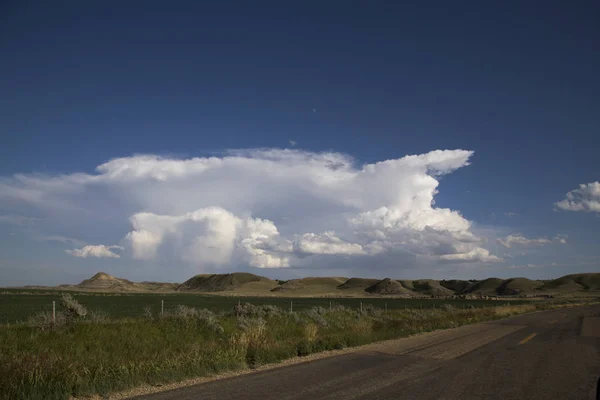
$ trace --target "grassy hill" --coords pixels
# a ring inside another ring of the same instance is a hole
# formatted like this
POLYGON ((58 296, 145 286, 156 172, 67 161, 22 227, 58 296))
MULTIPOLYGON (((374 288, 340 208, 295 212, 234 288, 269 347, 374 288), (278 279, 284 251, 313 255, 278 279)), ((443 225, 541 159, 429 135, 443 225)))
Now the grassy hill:
POLYGON ((61 288, 68 289, 79 289, 95 291, 122 292, 166 292, 175 291, 179 285, 175 283, 157 282, 133 282, 122 278, 118 278, 103 272, 100 272, 76 285, 60 285, 61 288))
POLYGON ((583 273, 581 274, 577 274, 567 275, 544 283, 541 289, 545 291, 562 293, 585 292, 600 290, 600 273, 583 273))
POLYGON ((137 289, 135 283, 125 279, 117 278, 103 272, 99 272, 90 278, 83 281, 76 286, 81 289, 98 290, 109 290, 120 291, 135 290, 137 289))
POLYGON ((454 291, 441 286, 439 281, 426 279, 422 279, 420 280, 398 280, 399 283, 405 288, 411 291, 416 295, 427 296, 449 296, 454 294, 454 291))
POLYGON ((355 278, 333 277, 311 277, 282 281, 278 281, 250 273, 202 274, 193 277, 181 284, 160 282, 133 282, 129 280, 115 277, 103 272, 100 272, 76 285, 60 285, 56 287, 38 287, 45 289, 56 289, 109 292, 155 292, 160 293, 177 292, 218 293, 242 295, 271 296, 329 297, 334 296, 351 297, 393 295, 407 297, 446 297, 457 295, 515 296, 530 295, 588 295, 596 293, 600 294, 600 273, 584 273, 567 275, 553 280, 533 280, 521 277, 507 279, 489 278, 482 280, 433 280, 429 279, 407 280, 355 278))
POLYGON ((496 290, 496 293, 500 295, 512 295, 529 294, 533 294, 540 291, 538 289, 544 284, 539 281, 532 280, 525 278, 519 277, 505 280, 500 284, 496 290))
POLYGON ((567 275, 577 283, 581 285, 586 290, 596 290, 600 289, 600 274, 592 273, 586 273, 582 274, 567 275))
POLYGON ((467 280, 442 280, 439 282, 441 286, 446 288, 456 293, 464 292, 474 285, 474 283, 467 280))
POLYGON ((179 287, 179 283, 156 282, 142 281, 144 282, 136 283, 136 284, 142 287, 144 290, 162 292, 175 291, 179 287))
POLYGON ((422 280, 416 280, 412 281, 413 290, 421 294, 431 296, 449 296, 454 295, 455 292, 449 289, 442 286, 439 281, 433 280, 424 279, 422 280))
POLYGON ((238 291, 244 290, 249 292, 262 291, 268 292, 278 285, 276 281, 260 276, 249 273, 233 273, 229 274, 219 274, 205 275, 207 274, 196 275, 180 285, 176 291, 184 291, 207 292, 238 291))
POLYGON ((497 294, 497 290, 504 281, 504 280, 497 278, 487 278, 487 279, 480 281, 475 282, 472 286, 461 292, 461 294, 474 294, 495 295, 497 294))
POLYGON ((294 279, 281 283, 276 287, 271 290, 272 292, 285 293, 292 293, 295 295, 321 295, 330 293, 336 291, 338 286, 346 282, 348 278, 340 277, 306 277, 308 278, 294 279))
POLYGON ((359 291, 363 291, 370 286, 380 281, 377 279, 354 278, 350 278, 345 282, 337 287, 338 289, 347 290, 359 291))
POLYGON ((391 295, 400 295, 413 296, 414 292, 402 286, 400 282, 386 278, 369 286, 365 290, 366 292, 374 294, 391 295))

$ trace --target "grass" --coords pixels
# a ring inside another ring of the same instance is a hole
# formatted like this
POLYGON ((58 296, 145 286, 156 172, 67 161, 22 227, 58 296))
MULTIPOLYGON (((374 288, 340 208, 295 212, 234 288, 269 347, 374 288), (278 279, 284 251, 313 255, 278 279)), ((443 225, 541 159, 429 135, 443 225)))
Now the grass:
MULTIPOLYGON (((498 306, 499 301, 486 300, 412 299, 372 298, 337 298, 333 299, 301 297, 297 298, 267 297, 233 297, 178 293, 168 294, 118 294, 85 292, 79 293, 68 292, 78 301, 92 312, 101 311, 113 318, 136 317, 142 317, 146 306, 155 314, 159 312, 161 307, 161 300, 164 300, 164 307, 167 311, 176 309, 180 305, 208 309, 214 311, 231 310, 237 302, 256 304, 265 304, 274 305, 288 310, 292 301, 293 310, 300 311, 319 306, 329 308, 329 304, 358 309, 361 303, 365 306, 370 305, 380 308, 396 309, 415 308, 438 308, 445 304, 450 304, 457 308, 498 306)), ((26 320, 39 312, 52 310, 52 301, 59 302, 61 295, 61 291, 12 289, 2 289, 0 295, 0 324, 13 323, 26 320)), ((526 304, 527 300, 500 300, 501 304, 526 304)))
POLYGON ((161 317, 147 309, 145 317, 119 319, 93 318, 93 312, 84 313, 71 301, 60 303, 59 316, 70 312, 71 318, 62 318, 60 326, 43 329, 23 323, 0 327, 0 399, 67 399, 72 396, 103 395, 144 384, 159 384, 213 374, 221 371, 246 368, 322 351, 361 345, 381 340, 403 337, 418 333, 495 319, 552 306, 548 303, 529 304, 476 308, 457 308, 447 303, 442 307, 421 309, 415 308, 385 310, 369 305, 363 307, 363 311, 338 305, 331 308, 315 307, 292 313, 272 305, 257 306, 247 303, 234 306, 228 311, 218 313, 180 305, 161 317))

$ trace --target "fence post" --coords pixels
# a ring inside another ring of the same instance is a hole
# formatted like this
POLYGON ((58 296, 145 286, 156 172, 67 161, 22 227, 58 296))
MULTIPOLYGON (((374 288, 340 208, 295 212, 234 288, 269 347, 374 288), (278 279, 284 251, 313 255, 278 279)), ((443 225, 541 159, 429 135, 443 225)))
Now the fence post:
POLYGON ((161 300, 161 317, 165 316, 164 315, 164 300, 161 300))
POLYGON ((293 313, 293 301, 290 301, 290 313, 293 313))
POLYGON ((57 324, 56 323, 56 316, 55 305, 55 301, 53 301, 52 304, 52 309, 53 325, 57 324))
POLYGON ((360 303, 360 308, 361 314, 363 312, 363 308, 362 301, 360 303))
POLYGON ((332 304, 330 300, 329 302, 329 310, 331 313, 332 309, 332 304))

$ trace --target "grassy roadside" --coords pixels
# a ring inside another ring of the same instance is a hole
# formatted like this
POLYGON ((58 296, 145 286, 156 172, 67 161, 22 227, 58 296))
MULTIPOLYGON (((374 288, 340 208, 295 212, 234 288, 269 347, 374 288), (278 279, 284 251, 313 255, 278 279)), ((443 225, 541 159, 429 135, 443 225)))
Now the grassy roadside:
POLYGON ((291 314, 277 307, 246 304, 235 307, 233 311, 216 314, 211 311, 184 307, 160 317, 153 316, 149 311, 144 318, 112 320, 98 315, 88 315, 84 308, 77 308, 76 302, 65 304, 54 327, 45 315, 24 324, 0 328, 0 399, 26 398, 31 399, 67 399, 72 396, 104 395, 144 384, 157 385, 230 370, 247 368, 326 350, 340 349, 440 329, 452 328, 467 324, 491 320, 542 309, 554 308, 562 305, 546 303, 466 309, 459 309, 449 306, 439 309, 384 310, 366 306, 362 312, 338 306, 330 310, 320 307, 291 314))

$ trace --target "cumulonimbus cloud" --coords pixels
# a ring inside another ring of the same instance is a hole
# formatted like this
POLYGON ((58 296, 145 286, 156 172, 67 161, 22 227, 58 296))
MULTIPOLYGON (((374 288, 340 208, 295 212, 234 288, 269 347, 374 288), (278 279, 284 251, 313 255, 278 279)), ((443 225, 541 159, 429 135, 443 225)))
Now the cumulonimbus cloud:
POLYGON ((567 211, 599 212, 600 212, 600 182, 597 181, 586 184, 580 184, 578 189, 572 190, 566 194, 566 198, 556 203, 555 206, 559 209, 567 211))
MULTIPOLYGON (((11 178, 0 179, 0 205, 8 207, 15 199, 35 209, 50 211, 57 225, 62 217, 79 222, 81 232, 92 223, 110 229, 116 221, 131 227, 120 234, 125 251, 134 258, 147 260, 168 254, 182 262, 203 266, 245 265, 268 268, 308 265, 312 257, 336 257, 353 258, 378 257, 401 252, 441 262, 489 262, 501 260, 482 247, 483 242, 472 233, 472 224, 457 211, 435 206, 434 196, 438 193, 439 177, 468 165, 473 152, 465 150, 440 150, 360 166, 348 155, 337 153, 322 153, 285 149, 251 149, 230 151, 221 156, 181 159, 142 155, 114 159, 97 167, 95 174, 80 173, 56 176, 18 174, 11 178)), ((115 254, 107 246, 85 251, 87 247, 68 253, 79 257, 115 254)))

